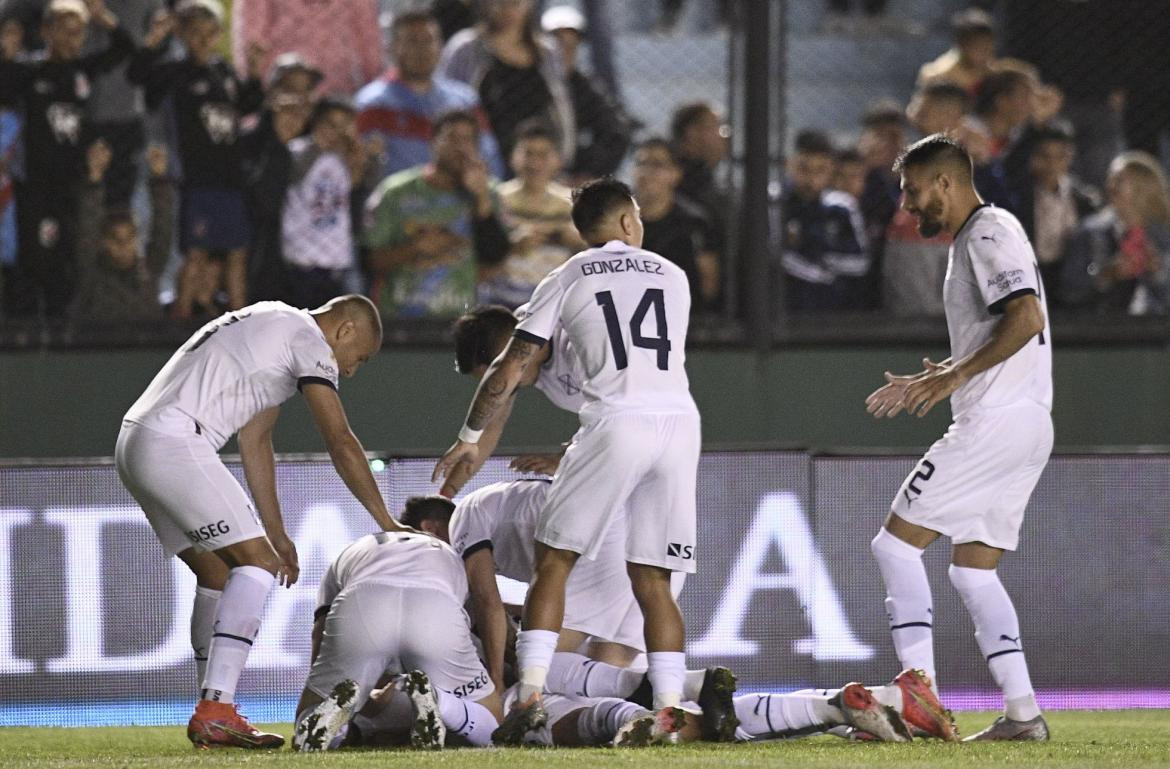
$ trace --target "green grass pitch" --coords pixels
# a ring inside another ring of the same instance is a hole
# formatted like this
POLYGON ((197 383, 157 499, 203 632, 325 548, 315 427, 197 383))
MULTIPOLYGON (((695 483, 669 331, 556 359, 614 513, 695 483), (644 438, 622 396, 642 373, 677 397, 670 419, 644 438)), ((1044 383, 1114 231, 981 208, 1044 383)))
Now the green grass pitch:
MULTIPOLYGON (((945 744, 934 741, 917 741, 908 745, 857 744, 830 737, 741 745, 692 745, 639 750, 590 749, 558 750, 519 749, 455 750, 427 754, 410 751, 358 751, 299 756, 286 750, 270 752, 225 750, 199 751, 190 748, 180 727, 50 729, 0 728, 0 766, 27 769, 102 767, 157 769, 164 767, 308 767, 335 769, 366 767, 385 769, 463 769, 524 769, 528 767, 585 769, 619 767, 639 769, 688 769, 700 767, 821 767, 843 769, 878 767, 1048 767, 1064 769, 1083 767, 1170 767, 1170 710, 1056 712, 1047 715, 1055 739, 1047 744, 945 744)), ((958 715, 960 728, 967 735, 989 723, 994 714, 966 713, 958 715)), ((281 723, 274 730, 289 735, 291 726, 281 723)))

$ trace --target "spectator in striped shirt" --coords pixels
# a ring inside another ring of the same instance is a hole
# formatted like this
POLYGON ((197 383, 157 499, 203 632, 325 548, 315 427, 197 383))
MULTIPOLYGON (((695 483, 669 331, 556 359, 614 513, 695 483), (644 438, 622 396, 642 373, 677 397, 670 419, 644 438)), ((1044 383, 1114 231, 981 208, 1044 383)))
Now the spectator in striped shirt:
POLYGON ((389 46, 393 67, 380 77, 362 88, 355 97, 358 130, 364 139, 377 139, 382 145, 382 177, 388 176, 408 168, 424 165, 432 160, 430 142, 436 118, 452 110, 474 110, 480 120, 480 153, 494 177, 502 177, 505 171, 498 144, 489 129, 476 92, 467 84, 435 75, 439 60, 442 42, 438 23, 433 15, 424 11, 407 11, 397 15, 391 24, 389 46))

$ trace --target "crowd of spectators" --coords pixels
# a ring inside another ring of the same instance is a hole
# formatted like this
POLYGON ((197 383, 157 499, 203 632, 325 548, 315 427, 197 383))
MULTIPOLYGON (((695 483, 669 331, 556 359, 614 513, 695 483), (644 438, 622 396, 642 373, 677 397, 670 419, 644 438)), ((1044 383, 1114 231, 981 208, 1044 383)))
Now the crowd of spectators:
MULTIPOLYGON (((343 291, 368 293, 386 318, 453 318, 478 303, 520 306, 542 277, 583 246, 569 216, 571 187, 591 177, 628 173, 643 210, 646 245, 680 265, 690 277, 695 313, 727 311, 735 194, 722 186, 731 136, 718 106, 703 100, 664 106, 668 136, 644 135, 601 80, 580 65, 582 47, 590 39, 585 17, 573 6, 540 7, 534 0, 419 0, 380 20, 374 0, 333 3, 235 0, 229 21, 220 0, 20 0, 21 13, 0 14, 0 317, 93 320, 200 319, 265 298, 311 307, 343 291), (159 294, 160 276, 173 272, 175 291, 159 294)), ((1170 303, 1170 191, 1157 158, 1098 129, 1101 109, 1127 110, 1118 93, 1066 88, 1029 61, 1001 56, 994 19, 972 8, 954 17, 952 47, 921 66, 909 103, 876 102, 853 131, 829 125, 797 131, 777 193, 772 231, 775 301, 794 312, 874 311, 906 316, 939 315, 949 245, 943 237, 924 238, 900 205, 899 178, 890 169, 902 146, 920 136, 944 131, 963 141, 976 161, 976 185, 987 201, 1016 212, 1034 244, 1051 307, 1093 312, 1164 313, 1170 303)), ((860 4, 865 13, 881 13, 884 3, 860 4)))
POLYGON ((533 0, 442 1, 401 4, 394 16, 380 19, 376 0, 331 3, 235 0, 229 21, 220 0, 21 0, 0 7, 0 317, 116 321, 157 319, 198 320, 266 298, 312 307, 343 291, 368 292, 387 318, 449 318, 484 300, 514 307, 526 302, 539 280, 584 245, 570 223, 570 187, 583 180, 617 172, 627 157, 636 125, 600 81, 579 68, 579 55, 588 33, 583 15, 571 6, 550 6, 541 17, 533 0), (158 288, 169 264, 176 288, 169 295, 158 288))
MULTIPOLYGON (((791 311, 879 310, 897 316, 941 315, 949 245, 945 236, 923 238, 913 218, 900 209, 899 178, 889 170, 894 158, 905 143, 936 132, 946 132, 965 144, 974 159, 976 187, 985 201, 1016 213, 1033 244, 1050 308, 1080 313, 1166 314, 1170 309, 1170 193, 1163 166, 1150 150, 1148 124, 1140 132, 1111 134, 1100 129, 1101 117, 1111 109, 1129 114, 1120 100, 1125 93, 1078 88, 1073 108, 1066 111, 1064 90, 1042 79, 1041 70, 1023 59, 997 56, 999 45, 993 17, 976 7, 956 14, 952 21, 953 47, 920 67, 915 89, 907 105, 878 101, 865 112, 855 141, 836 146, 819 130, 805 129, 796 134, 780 199, 775 252, 780 278, 777 292, 791 311), (1096 158, 1112 158, 1105 170, 1096 158), (1090 159, 1078 164, 1078 150, 1090 159), (1082 130, 1094 140, 1083 142, 1082 130)), ((1147 115, 1156 126, 1159 113, 1151 109, 1147 115)), ((1072 50, 1063 65, 1076 67, 1072 50)), ((1100 13, 1102 3, 1082 3, 1100 13)))

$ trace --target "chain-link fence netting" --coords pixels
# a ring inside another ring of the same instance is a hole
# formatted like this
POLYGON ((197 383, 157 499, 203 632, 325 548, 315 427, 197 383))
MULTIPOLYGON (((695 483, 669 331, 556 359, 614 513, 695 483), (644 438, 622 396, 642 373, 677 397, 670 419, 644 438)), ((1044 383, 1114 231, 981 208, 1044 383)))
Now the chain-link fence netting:
POLYGON ((1014 213, 1029 238, 1042 278, 1041 290, 1054 316, 1165 314, 1170 293, 1170 202, 1165 173, 1170 102, 1165 99, 1170 3, 1051 0, 982 3, 906 0, 830 0, 824 3, 786 3, 786 53, 782 77, 786 164, 783 194, 776 196, 780 223, 774 235, 777 282, 790 310, 875 310, 894 315, 940 315, 950 236, 924 237, 910 213, 900 209, 900 179, 890 166, 907 143, 936 132, 946 132, 964 145, 975 162, 975 185, 984 200, 1014 213))

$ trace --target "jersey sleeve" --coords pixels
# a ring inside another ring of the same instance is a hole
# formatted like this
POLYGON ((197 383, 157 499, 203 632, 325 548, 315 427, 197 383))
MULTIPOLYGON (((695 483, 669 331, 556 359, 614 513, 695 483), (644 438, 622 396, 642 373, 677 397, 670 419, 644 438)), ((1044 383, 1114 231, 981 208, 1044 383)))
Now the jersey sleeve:
POLYGON ((528 304, 516 311, 519 321, 514 332, 516 338, 543 346, 551 339, 560 319, 560 314, 566 293, 563 277, 565 273, 564 266, 551 272, 538 284, 528 304))
POLYGON ((318 335, 308 329, 295 335, 290 345, 292 374, 296 380, 298 390, 302 390, 306 384, 323 384, 337 391, 339 379, 338 367, 331 350, 327 343, 318 335))
POLYGON ((451 521, 449 536, 452 548, 461 559, 466 559, 479 550, 492 548, 492 526, 483 495, 477 493, 468 496, 459 503, 451 521))
POLYGON ((967 247, 973 273, 984 301, 990 313, 1001 314, 1009 301, 1025 294, 1039 295, 1038 275, 1027 243, 1007 228, 997 223, 991 223, 976 227, 971 233, 967 247))

